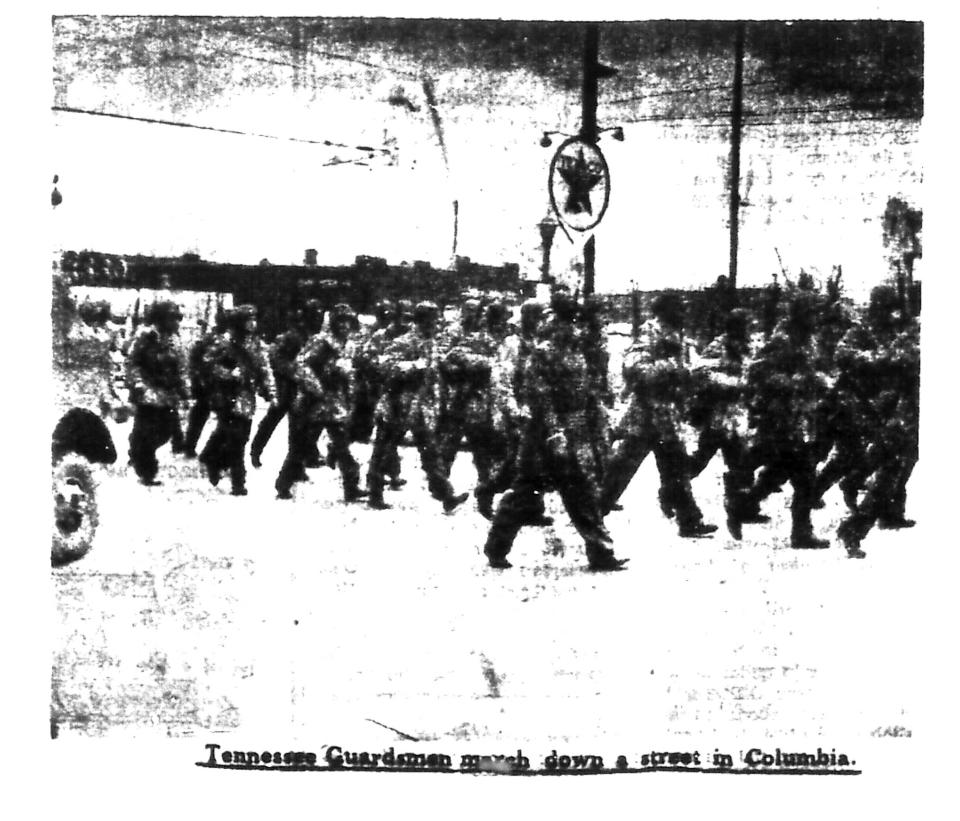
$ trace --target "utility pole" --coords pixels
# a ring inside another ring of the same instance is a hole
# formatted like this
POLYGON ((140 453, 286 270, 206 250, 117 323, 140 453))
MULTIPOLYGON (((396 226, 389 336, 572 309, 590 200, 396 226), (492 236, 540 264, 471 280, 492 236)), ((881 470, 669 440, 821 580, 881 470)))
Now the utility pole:
MULTIPOLYGON (((583 58, 582 101, 582 116, 579 137, 590 144, 596 143, 598 137, 596 117, 598 92, 598 79, 601 71, 598 61, 599 28, 597 24, 589 24, 586 29, 583 58)), ((584 246, 584 271, 583 290, 584 298, 594 294, 595 280, 595 235, 591 234, 584 246)))
POLYGON ((731 130, 730 190, 729 215, 730 235, 730 251, 728 281, 729 288, 734 291, 737 285, 738 255, 738 236, 740 209, 740 154, 743 111, 743 70, 745 35, 746 23, 739 22, 736 29, 735 42, 735 57, 731 130))
MULTIPOLYGON (((582 101, 583 111, 580 121, 580 139, 587 143, 594 145, 600 135, 597 129, 597 81, 607 77, 613 77, 618 71, 613 67, 600 65, 597 61, 600 53, 600 27, 595 23, 589 23, 587 28, 583 44, 583 84, 582 101)), ((583 246, 583 294, 586 298, 594 292, 594 261, 597 255, 596 237, 592 233, 583 246)), ((622 133, 618 139, 623 139, 622 133)))

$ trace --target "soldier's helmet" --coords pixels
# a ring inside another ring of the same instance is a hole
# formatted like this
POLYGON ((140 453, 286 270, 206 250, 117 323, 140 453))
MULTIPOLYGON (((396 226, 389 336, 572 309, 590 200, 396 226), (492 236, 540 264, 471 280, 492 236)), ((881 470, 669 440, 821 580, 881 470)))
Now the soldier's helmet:
POLYGON ((464 301, 461 308, 461 321, 464 326, 475 327, 479 322, 482 316, 483 306, 480 299, 471 297, 464 301))
POLYGON ((497 301, 490 303, 487 307, 485 317, 487 328, 493 330, 504 329, 509 317, 509 310, 506 304, 501 301, 497 301))
POLYGON ((243 304, 230 310, 225 313, 224 322, 226 329, 238 335, 246 335, 255 330, 255 325, 257 318, 257 310, 255 306, 247 304, 243 304))
POLYGON ((528 299, 520 305, 520 325, 521 331, 524 335, 528 335, 535 333, 537 328, 543 317, 544 311, 544 304, 535 299, 528 299))
POLYGON ((143 321, 156 327, 178 323, 182 320, 183 316, 178 304, 171 300, 159 300, 146 309, 143 321))
POLYGON ((790 302, 786 319, 787 328, 790 334, 800 337, 808 337, 814 332, 816 323, 817 305, 814 295, 809 292, 798 292, 790 302))
POLYGON ((651 313, 660 321, 672 328, 679 328, 682 324, 685 311, 685 304, 682 297, 679 293, 669 291, 657 295, 651 302, 651 313))
POLYGON ((735 308, 730 311, 726 318, 725 325, 725 334, 728 339, 735 342, 746 342, 749 337, 750 314, 744 308, 735 308))
POLYGON ((330 326, 333 329, 339 326, 354 330, 359 329, 359 321, 355 312, 351 306, 345 303, 338 303, 332 310, 330 317, 330 326))
POLYGON ((414 306, 411 300, 407 299, 402 299, 397 302, 396 317, 399 320, 405 323, 413 320, 414 306))
POLYGON ((436 303, 429 301, 422 301, 417 304, 413 310, 413 321, 418 325, 423 325, 432 323, 436 321, 439 315, 439 309, 436 303))
POLYGON ((592 331, 599 331, 603 325, 603 317, 604 307, 602 301, 595 296, 592 295, 584 299, 582 311, 584 322, 592 331))
POLYGON ((574 322, 580 315, 580 307, 576 300, 570 292, 564 288, 556 288, 551 296, 550 309, 557 320, 564 322, 574 322))
POLYGON ((376 320, 380 325, 385 325, 392 321, 397 309, 394 304, 387 300, 381 300, 375 305, 374 313, 376 320))
POLYGON ((304 305, 300 313, 301 320, 303 327, 308 334, 312 335, 320 332, 322 328, 325 311, 324 306, 321 300, 314 298, 310 298, 304 305))
POLYGON ((880 285, 872 289, 867 310, 867 321, 874 329, 888 329, 894 327, 900 316, 901 302, 897 289, 889 285, 880 285))

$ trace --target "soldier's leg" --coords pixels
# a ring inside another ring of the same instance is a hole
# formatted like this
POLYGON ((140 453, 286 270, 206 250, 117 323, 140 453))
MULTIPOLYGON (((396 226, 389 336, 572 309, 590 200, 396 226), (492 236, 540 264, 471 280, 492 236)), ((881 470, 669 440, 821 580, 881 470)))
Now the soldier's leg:
POLYGON ((915 443, 909 440, 903 431, 897 431, 897 435, 891 439, 888 458, 890 466, 883 507, 878 516, 878 526, 882 529, 899 529, 911 527, 916 523, 906 518, 906 488, 918 459, 918 454, 915 443))
POLYGON ((225 444, 226 458, 231 480, 231 493, 238 496, 247 494, 245 483, 246 478, 245 455, 246 446, 251 432, 252 420, 238 415, 231 415, 226 421, 225 428, 226 440, 225 444))
POLYGON ((129 460, 142 483, 149 484, 154 482, 159 466, 156 456, 156 451, 166 439, 165 430, 166 425, 164 409, 146 405, 137 405, 135 409, 134 420, 129 442, 129 460))
POLYGON ((307 477, 305 467, 307 457, 313 438, 313 433, 311 421, 306 413, 292 408, 288 415, 288 447, 286 456, 275 483, 278 498, 285 499, 292 499, 292 486, 299 481, 304 481, 307 477))
POLYGON ((178 454, 184 453, 187 450, 185 437, 180 416, 179 409, 175 407, 171 409, 170 430, 170 435, 171 449, 173 453, 178 454))
POLYGON ((347 422, 329 422, 326 427, 330 442, 330 446, 340 470, 345 501, 349 502, 354 501, 366 496, 366 492, 361 492, 359 488, 359 466, 349 449, 350 438, 347 422))
POLYGON ((624 430, 624 435, 614 448, 605 473, 600 495, 600 511, 605 515, 612 509, 627 488, 652 446, 650 432, 631 426, 624 430))
POLYGON ((485 518, 492 518, 492 504, 496 489, 496 477, 500 476, 505 458, 506 441, 490 422, 474 422, 466 427, 466 437, 477 474, 477 484, 474 491, 477 502, 478 509, 485 518))
POLYGON ((262 453, 280 422, 289 410, 292 403, 289 397, 284 397, 269 406, 266 413, 259 423, 250 448, 251 460, 255 468, 259 466, 262 453))
POLYGON ((850 556, 856 558, 863 558, 865 554, 861 548, 861 542, 877 522, 882 511, 886 508, 889 498, 889 490, 896 481, 896 472, 889 462, 882 462, 866 484, 864 496, 856 508, 840 525, 837 534, 850 556))
POLYGON ((785 466, 786 462, 780 442, 768 441, 750 450, 750 463, 752 468, 760 467, 759 471, 748 492, 744 497, 744 510, 743 521, 758 520, 766 520, 760 513, 760 504, 772 494, 780 490, 788 479, 789 473, 785 466))
POLYGON ((396 491, 406 484, 406 480, 401 478, 401 460, 399 452, 399 442, 394 442, 390 452, 384 455, 384 475, 389 478, 389 487, 396 491))
POLYGON ((742 439, 735 433, 728 433, 721 447, 726 468, 723 478, 724 484, 724 500, 728 530, 733 537, 739 540, 742 536, 742 521, 748 517, 748 499, 753 477, 753 473, 748 448, 742 439))
POLYGON ((688 462, 688 473, 691 479, 700 475, 707 466, 716 452, 723 445, 724 439, 723 431, 717 425, 711 421, 700 430, 696 449, 690 456, 688 462))
POLYGON ((379 418, 376 426, 372 451, 368 466, 367 479, 367 488, 369 495, 368 503, 370 507, 377 509, 385 509, 389 508, 383 497, 384 484, 394 455, 397 451, 398 446, 403 437, 405 425, 401 419, 388 415, 379 418))
POLYGON ((788 460, 789 480, 793 489, 793 499, 791 505, 791 546, 798 549, 825 548, 829 546, 829 542, 815 537, 811 520, 812 512, 816 499, 815 495, 816 483, 816 455, 810 445, 802 445, 798 443, 789 455, 788 460))
POLYGON ((704 524, 701 511, 694 498, 687 468, 689 457, 676 429, 669 425, 665 425, 658 431, 659 435, 654 441, 653 449, 661 479, 661 498, 676 514, 680 536, 702 536, 716 530, 716 526, 704 524))
POLYGON ((231 415, 225 411, 217 411, 214 429, 197 459, 206 467, 210 483, 217 486, 224 472, 230 468, 231 446, 231 435, 228 421, 231 415))
POLYGON ((454 393, 450 399, 451 405, 441 412, 438 418, 435 436, 442 465, 448 477, 459 451, 460 446, 466 431, 466 423, 464 410, 461 399, 454 393))
POLYGON ((198 392, 188 414, 187 429, 184 445, 186 455, 195 456, 196 448, 205 425, 210 416, 211 410, 207 396, 202 392, 198 392))
POLYGON ((525 520, 530 517, 530 508, 535 505, 536 490, 533 485, 520 479, 503 494, 491 522, 484 548, 484 553, 492 567, 509 568, 511 564, 506 560, 516 536, 525 520))
MULTIPOLYGON (((565 453, 551 452, 548 456, 547 473, 554 478, 557 490, 572 523, 584 541, 587 558, 592 570, 613 570, 622 568, 623 562, 615 558, 610 535, 603 523, 603 514, 600 506, 598 489, 590 474, 584 467, 578 454, 577 442, 568 442, 565 453)), ((589 447, 588 443, 581 442, 582 447, 589 447)))
POLYGON ((443 503, 445 510, 449 512, 467 498, 468 494, 456 495, 447 475, 447 468, 442 459, 439 445, 434 434, 427 421, 421 417, 412 420, 411 431, 421 458, 422 467, 427 477, 428 488, 432 496, 443 503))

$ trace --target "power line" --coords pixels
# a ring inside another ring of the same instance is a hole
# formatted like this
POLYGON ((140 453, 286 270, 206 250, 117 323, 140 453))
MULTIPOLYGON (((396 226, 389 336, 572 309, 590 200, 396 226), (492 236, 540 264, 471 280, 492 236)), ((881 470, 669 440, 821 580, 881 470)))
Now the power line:
POLYGON ((184 122, 91 110, 65 106, 53 106, 52 111, 97 116, 155 124, 194 129, 244 136, 250 136, 283 141, 288 141, 361 151, 367 153, 379 153, 389 156, 392 152, 389 148, 360 145, 352 146, 327 140, 317 140, 295 137, 289 137, 230 129, 184 122))
MULTIPOLYGON (((605 104, 613 105, 653 98, 686 94, 694 94, 719 90, 733 90, 733 84, 715 84, 717 85, 671 90, 637 95, 605 101, 605 104)), ((744 83, 744 87, 750 87, 774 84, 777 81, 771 80, 744 83)))

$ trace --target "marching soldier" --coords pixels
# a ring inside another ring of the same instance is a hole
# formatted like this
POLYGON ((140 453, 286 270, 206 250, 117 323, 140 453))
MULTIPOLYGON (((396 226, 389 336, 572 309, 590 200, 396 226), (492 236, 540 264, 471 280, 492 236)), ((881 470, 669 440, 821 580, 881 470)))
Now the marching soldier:
POLYGON ((431 494, 443 504, 445 512, 451 512, 469 497, 467 493, 455 494, 448 478, 436 434, 439 396, 439 354, 436 337, 439 310, 433 302, 420 302, 413 311, 414 328, 395 340, 385 351, 387 376, 382 406, 368 471, 369 507, 381 510, 391 507, 383 500, 383 491, 390 460, 406 430, 410 430, 419 453, 431 494))
POLYGON ((683 302, 678 294, 666 293, 658 296, 652 303, 653 318, 641 327, 638 340, 626 351, 623 368, 626 387, 630 391, 629 404, 622 427, 624 434, 614 450, 604 479, 601 506, 605 514, 613 508, 649 452, 654 452, 661 479, 660 500, 664 513, 677 517, 680 535, 684 537, 702 537, 715 531, 718 527, 703 522, 702 514, 693 496, 688 469, 688 457, 680 433, 682 394, 687 375, 683 331, 683 302))
MULTIPOLYGON (((319 332, 322 327, 324 311, 320 300, 312 299, 307 301, 294 327, 279 335, 270 349, 269 358, 276 389, 276 401, 271 404, 259 425, 251 444, 251 464, 256 468, 261 467, 261 456, 274 431, 284 416, 291 413, 298 393, 298 385, 296 377, 296 361, 306 339, 319 332)), ((288 423, 293 426, 297 424, 296 420, 288 423)))
POLYGON ((758 514, 760 501, 789 481, 793 489, 791 546, 799 549, 828 547, 828 542, 814 536, 810 513, 816 503, 816 471, 820 432, 817 427, 821 417, 820 411, 827 388, 825 376, 817 370, 814 343, 815 319, 815 297, 800 290, 793 296, 788 308, 788 314, 748 370, 748 386, 751 422, 756 429, 757 462, 764 466, 743 502, 746 515, 758 514))
POLYGON ((690 456, 690 478, 700 475, 717 451, 721 451, 726 469, 723 479, 728 531, 736 540, 742 539, 742 523, 768 521, 765 517, 745 509, 745 498, 751 488, 753 476, 746 406, 746 374, 749 363, 749 315, 743 309, 735 308, 728 313, 723 334, 705 348, 698 368, 705 383, 696 399, 704 415, 696 451, 690 456))
MULTIPOLYGON (((295 427, 294 437, 314 440, 324 429, 328 432, 331 452, 341 473, 345 502, 356 502, 367 495, 359 487, 359 466, 349 450, 349 423, 352 412, 353 382, 353 352, 350 336, 360 327, 356 315, 348 305, 338 304, 331 313, 329 320, 329 333, 316 334, 307 341, 297 359, 295 372, 300 391, 297 401, 297 413, 306 423, 295 427)), ((310 441, 291 441, 290 448, 275 485, 279 499, 292 499, 291 489, 294 483, 302 478, 304 468, 303 457, 309 450, 310 441)))
POLYGON ((210 405, 217 418, 216 427, 199 457, 199 462, 205 466, 211 484, 216 487, 225 472, 230 472, 231 494, 237 496, 247 496, 246 484, 245 450, 250 434, 258 394, 267 402, 274 402, 274 385, 265 350, 257 334, 256 310, 253 306, 243 305, 228 312, 224 320, 225 332, 207 352, 205 366, 209 374, 211 392, 210 405))
POLYGON ((461 308, 459 326, 448 334, 442 345, 446 352, 440 363, 438 436, 443 463, 448 476, 467 429, 469 408, 489 387, 489 364, 487 357, 488 340, 484 339, 482 328, 483 308, 480 300, 471 298, 464 301, 461 308))
POLYGON ((559 493, 572 523, 584 540, 589 567, 596 571, 621 570, 626 560, 617 559, 611 546, 611 538, 603 524, 597 489, 590 464, 592 454, 586 425, 588 368, 573 322, 578 306, 567 294, 553 300, 554 319, 545 329, 543 339, 530 350, 520 375, 518 408, 522 429, 510 487, 502 496, 492 520, 484 550, 491 568, 507 569, 513 565, 506 558, 521 527, 542 514, 542 495, 547 488, 555 488, 559 493))
POLYGON ((130 387, 130 399, 134 409, 133 429, 130 436, 129 459, 142 484, 150 486, 161 484, 156 478, 159 467, 156 455, 157 449, 174 438, 179 427, 178 405, 188 397, 181 356, 177 348, 177 335, 182 315, 178 306, 173 301, 159 301, 150 308, 145 317, 147 324, 141 327, 131 346, 127 362, 127 380, 130 387))
POLYGON ((380 371, 380 360, 387 342, 396 337, 394 321, 396 306, 385 300, 376 305, 374 313, 375 321, 366 339, 359 343, 355 363, 355 373, 356 391, 354 412, 350 427, 351 441, 368 442, 375 428, 375 413, 377 404, 382 393, 382 375, 380 371))
POLYGON ((845 339, 864 387, 871 391, 862 405, 872 424, 867 428, 871 433, 864 457, 869 478, 864 484, 866 491, 862 500, 854 503, 852 513, 839 525, 838 536, 852 558, 862 558, 865 554, 859 545, 875 524, 882 529, 910 528, 916 523, 905 516, 906 486, 918 457, 919 381, 920 361, 916 324, 903 322, 899 297, 893 287, 880 286, 872 292, 867 318, 870 334, 849 334, 845 339))
POLYGON ((587 424, 596 470, 596 481, 601 487, 610 456, 610 436, 609 413, 615 402, 609 381, 609 355, 606 336, 603 329, 601 305, 593 296, 584 300, 582 313, 583 325, 582 338, 588 369, 587 424))
POLYGON ((212 329, 208 330, 201 324, 201 335, 190 348, 187 361, 187 368, 193 402, 187 418, 187 430, 185 440, 185 456, 196 458, 196 448, 211 411, 211 399, 212 389, 211 378, 207 368, 209 352, 218 342, 225 330, 223 313, 218 313, 212 329))

